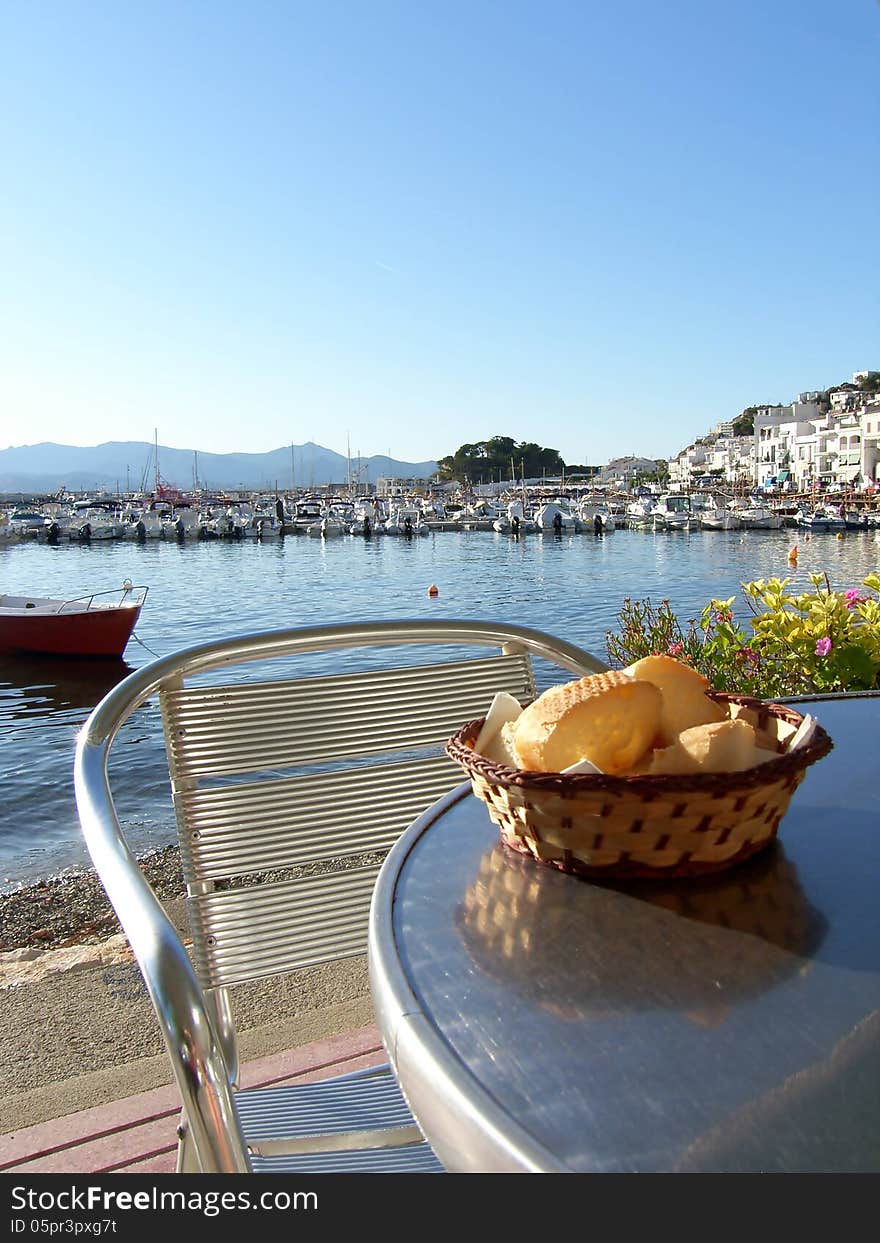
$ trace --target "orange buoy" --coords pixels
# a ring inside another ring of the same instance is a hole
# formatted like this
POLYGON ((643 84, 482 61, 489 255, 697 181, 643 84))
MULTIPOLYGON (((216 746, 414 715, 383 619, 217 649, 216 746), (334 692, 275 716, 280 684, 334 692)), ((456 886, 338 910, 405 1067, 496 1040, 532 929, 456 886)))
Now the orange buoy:
POLYGON ((428 589, 428 593, 427 593, 429 597, 437 597, 439 594, 439 590, 436 585, 432 584, 428 589))
POLYGON ((789 562, 796 562, 798 558, 798 548, 795 544, 790 550, 788 554, 788 558, 789 562))

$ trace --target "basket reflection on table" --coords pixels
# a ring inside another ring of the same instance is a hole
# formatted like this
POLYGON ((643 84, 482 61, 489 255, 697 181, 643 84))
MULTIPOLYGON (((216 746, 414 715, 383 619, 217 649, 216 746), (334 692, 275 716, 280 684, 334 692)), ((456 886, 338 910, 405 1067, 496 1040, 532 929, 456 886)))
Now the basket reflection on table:
POLYGON ((611 881, 582 887, 545 873, 499 844, 483 855, 457 914, 457 930, 471 958, 491 977, 510 983, 534 1002, 566 1019, 594 1018, 625 1009, 664 1008, 684 1012, 695 1022, 709 1026, 721 1020, 731 1002, 761 992, 796 972, 821 943, 828 925, 809 901, 780 841, 736 870, 689 881, 611 881), (576 954, 577 972, 565 971, 562 964, 576 954), (564 971, 566 991, 562 994, 558 977, 564 971))

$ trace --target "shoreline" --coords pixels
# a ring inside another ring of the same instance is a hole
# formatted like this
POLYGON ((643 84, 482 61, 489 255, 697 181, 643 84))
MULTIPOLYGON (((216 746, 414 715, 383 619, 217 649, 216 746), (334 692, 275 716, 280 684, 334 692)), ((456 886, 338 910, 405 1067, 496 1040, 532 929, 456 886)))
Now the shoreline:
MULTIPOLYGON (((82 945, 98 945, 125 935, 96 870, 88 868, 36 881, 0 896, 0 956, 17 956, 19 952, 61 950, 82 945)), ((182 936, 186 939, 186 887, 182 875, 179 845, 169 844, 137 857, 137 865, 182 936)), ((381 862, 385 852, 367 852, 361 855, 302 863, 286 869, 253 874, 264 880, 278 879, 292 874, 303 875, 342 870, 349 866, 381 862)))
MULTIPOLYGON (((93 868, 33 882, 0 896, 0 954, 18 950, 56 950, 84 944, 98 944, 118 935, 122 930, 101 882, 93 868)), ((172 845, 157 849, 137 859, 149 883, 162 903, 186 897, 180 871, 178 846, 172 845)))

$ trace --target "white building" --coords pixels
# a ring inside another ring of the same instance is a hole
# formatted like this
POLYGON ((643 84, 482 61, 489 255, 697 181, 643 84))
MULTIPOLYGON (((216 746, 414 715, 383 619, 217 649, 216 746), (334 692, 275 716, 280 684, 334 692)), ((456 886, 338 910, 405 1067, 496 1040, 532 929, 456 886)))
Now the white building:
POLYGON ((817 427, 825 418, 816 402, 799 400, 787 406, 759 408, 755 415, 754 425, 753 480, 758 486, 764 487, 794 482, 799 488, 808 464, 815 463, 816 449, 805 450, 814 441, 817 427))
POLYGON ((862 404, 864 396, 855 384, 843 384, 829 390, 829 398, 832 410, 837 411, 854 410, 862 404))
POLYGON ((862 413, 861 426, 862 441, 861 448, 862 463, 861 464, 863 485, 871 482, 880 487, 880 400, 876 398, 866 404, 862 413))
POLYGON ((880 395, 868 393, 858 385, 880 373, 867 371, 853 373, 853 384, 841 384, 827 391, 829 409, 822 390, 803 392, 789 405, 761 406, 754 409, 754 434, 746 438, 731 434, 736 421, 718 423, 711 434, 693 443, 669 461, 669 485, 687 488, 710 477, 734 485, 750 484, 768 488, 784 485, 806 492, 821 482, 826 488, 864 487, 869 482, 880 488, 880 395))
POLYGON ((751 483, 753 479, 753 437, 749 435, 721 437, 706 455, 706 473, 718 477, 731 484, 751 483))
POLYGON ((659 463, 653 459, 649 459, 633 456, 626 456, 611 461, 596 474, 594 482, 625 489, 634 481, 644 476, 657 473, 659 463))
POLYGON ((792 480, 798 491, 808 491, 818 483, 832 489, 863 486, 866 482, 880 480, 880 398, 867 402, 863 400, 856 406, 834 407, 826 413, 806 418, 783 420, 776 418, 756 420, 755 451, 755 481, 762 486, 770 486, 792 480))
POLYGON ((690 485, 694 478, 704 474, 707 469, 707 447, 705 441, 699 441, 685 449, 676 457, 669 460, 669 482, 671 486, 686 487, 690 485))

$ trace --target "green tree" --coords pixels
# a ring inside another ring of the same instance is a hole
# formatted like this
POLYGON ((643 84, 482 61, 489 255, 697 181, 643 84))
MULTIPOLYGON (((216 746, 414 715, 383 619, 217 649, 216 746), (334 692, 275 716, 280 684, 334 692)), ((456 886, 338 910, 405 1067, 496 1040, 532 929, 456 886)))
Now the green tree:
POLYGON ((485 481, 526 477, 538 477, 545 473, 551 475, 560 474, 567 468, 557 450, 543 447, 531 442, 517 442, 510 437, 496 436, 484 441, 461 445, 454 454, 438 459, 438 466, 442 480, 475 483, 481 478, 485 481))

